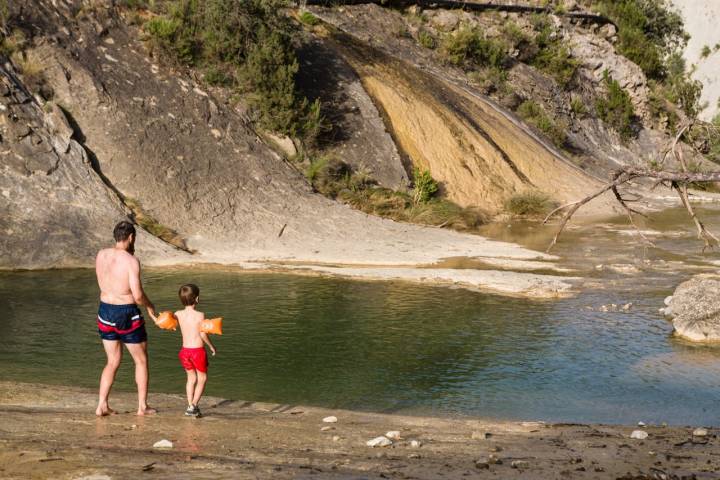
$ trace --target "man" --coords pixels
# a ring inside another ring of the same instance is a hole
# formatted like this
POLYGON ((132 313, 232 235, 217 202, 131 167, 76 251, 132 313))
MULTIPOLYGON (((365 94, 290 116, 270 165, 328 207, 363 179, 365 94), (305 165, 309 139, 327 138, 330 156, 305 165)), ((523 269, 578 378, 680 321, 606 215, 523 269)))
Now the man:
POLYGON ((134 244, 136 237, 136 230, 130 222, 122 221, 115 226, 113 234, 116 243, 114 247, 101 250, 96 256, 96 274, 100 292, 100 304, 97 319, 98 328, 107 357, 107 363, 103 370, 100 381, 99 398, 96 415, 103 416, 114 413, 108 403, 109 394, 123 354, 122 343, 128 349, 135 363, 135 379, 138 391, 138 408, 137 415, 147 415, 157 412, 147 406, 148 372, 147 347, 147 335, 142 314, 138 306, 145 306, 151 318, 156 321, 156 314, 154 306, 143 291, 140 276, 140 263, 134 255, 134 244))

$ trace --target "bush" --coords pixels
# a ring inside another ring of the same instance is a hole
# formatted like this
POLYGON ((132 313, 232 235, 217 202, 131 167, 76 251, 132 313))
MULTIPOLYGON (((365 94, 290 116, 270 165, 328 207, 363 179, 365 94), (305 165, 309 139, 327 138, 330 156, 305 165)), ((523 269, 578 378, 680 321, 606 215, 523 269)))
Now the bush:
POLYGON ((616 47, 619 52, 640 66, 648 77, 654 79, 663 79, 666 73, 663 59, 686 43, 689 37, 684 30, 681 16, 676 12, 670 9, 669 3, 665 0, 595 0, 594 7, 598 12, 607 16, 619 26, 618 41, 616 47))
POLYGON ((567 88, 574 77, 579 66, 579 62, 571 56, 569 49, 560 39, 553 36, 554 30, 552 24, 547 15, 535 14, 532 18, 533 26, 537 33, 535 38, 535 42, 537 46, 537 52, 529 61, 531 65, 551 75, 563 88, 567 88))
POLYGON ((526 191, 511 195, 505 202, 505 209, 510 213, 517 216, 535 216, 549 213, 552 209, 557 207, 557 203, 552 200, 550 196, 542 192, 534 191, 526 191))
POLYGON ((437 182, 432 177, 428 170, 421 170, 417 167, 413 170, 414 194, 413 198, 415 203, 427 203, 438 191, 439 187, 437 182))
POLYGON ((303 23, 310 26, 314 26, 320 23, 320 21, 315 15, 308 11, 303 11, 298 15, 298 19, 303 23))
POLYGON ((26 40, 24 33, 20 29, 15 29, 11 34, 5 37, 0 39, 0 55, 8 57, 19 51, 24 47, 26 40))
POLYGON ((428 49, 432 49, 436 48, 436 41, 434 37, 430 33, 425 30, 420 30, 418 33, 418 41, 420 45, 428 49))
POLYGON ((524 120, 537 128, 550 138, 555 145, 561 147, 565 144, 566 138, 565 130, 566 126, 548 115, 542 107, 537 103, 531 100, 526 100, 520 104, 517 110, 518 115, 524 120))
POLYGON ((587 109, 584 102, 582 98, 578 96, 573 96, 570 103, 570 107, 573 113, 576 117, 581 118, 587 113, 587 109))
MULTIPOLYGON (((322 120, 319 103, 312 103, 298 93, 295 80, 299 67, 294 44, 297 30, 282 11, 286 4, 284 0, 254 0, 238 1, 216 0, 166 0, 158 3, 158 9, 162 14, 149 20, 144 27, 149 36, 151 46, 167 53, 183 64, 205 67, 208 83, 233 85, 239 94, 245 94, 257 113, 257 120, 263 128, 312 142, 322 120)), ((313 21, 307 15, 305 21, 313 21)))
POLYGON ((606 69, 603 75, 603 80, 608 92, 596 101, 596 108, 598 116, 601 119, 617 132, 623 140, 627 140, 635 134, 633 127, 633 123, 635 116, 634 109, 628 93, 622 89, 617 81, 611 78, 606 69))
POLYGON ((701 53, 701 57, 703 58, 707 58, 712 52, 711 48, 707 45, 705 45, 702 49, 701 53))
POLYGON ((161 224, 144 210, 140 202, 135 199, 125 196, 124 201, 125 205, 132 211, 133 217, 137 224, 154 236, 185 251, 190 251, 187 246, 185 241, 177 232, 166 226, 161 224))
POLYGON ((465 66, 475 65, 483 67, 505 68, 509 60, 507 52, 507 45, 503 42, 491 39, 487 39, 482 36, 477 28, 472 28, 467 26, 463 26, 452 34, 447 36, 443 44, 443 50, 445 55, 450 62, 456 65, 465 66))

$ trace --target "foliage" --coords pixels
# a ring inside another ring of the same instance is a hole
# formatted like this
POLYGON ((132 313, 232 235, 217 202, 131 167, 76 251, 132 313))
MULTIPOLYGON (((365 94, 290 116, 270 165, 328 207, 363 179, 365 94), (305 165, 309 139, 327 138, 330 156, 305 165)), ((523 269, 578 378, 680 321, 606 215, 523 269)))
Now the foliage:
POLYGON ((558 146, 563 146, 566 140, 565 125, 558 123, 555 119, 548 115, 542 107, 538 103, 531 100, 526 100, 520 104, 517 110, 518 115, 524 120, 537 128, 550 138, 553 143, 558 146))
POLYGON ((455 65, 466 66, 474 65, 485 67, 504 68, 507 64, 509 60, 507 45, 503 42, 498 40, 485 38, 478 28, 464 26, 446 37, 443 43, 443 51, 448 60, 455 65))
POLYGON ((607 89, 607 93, 596 100, 596 108, 598 116, 601 119, 617 132, 623 140, 627 140, 634 135, 633 122, 635 117, 634 108, 629 95, 625 90, 621 88, 618 82, 612 78, 606 70, 603 75, 603 81, 607 89))
POLYGON ((257 114, 260 125, 267 129, 295 137, 300 137, 311 143, 322 120, 318 103, 311 103, 297 92, 295 78, 299 68, 294 42, 297 30, 281 10, 285 5, 285 0, 248 0, 240 2, 221 0, 165 0, 157 2, 156 9, 161 13, 147 22, 144 27, 153 48, 167 53, 183 64, 204 67, 209 83, 232 85, 239 93, 247 95, 257 114))
POLYGON ((712 52, 711 48, 707 45, 704 45, 701 52, 701 57, 703 58, 707 58, 712 52))
POLYGON ((505 202, 504 208, 510 213, 517 216, 533 216, 546 214, 556 207, 557 203, 553 201, 549 195, 539 191, 529 190, 511 195, 505 202))
POLYGON ((435 38, 428 31, 424 30, 420 30, 418 33, 418 41, 420 45, 424 47, 429 49, 433 49, 437 46, 435 38))
POLYGON ((702 110, 699 102, 702 91, 702 83, 691 78, 692 71, 686 71, 685 61, 679 52, 675 52, 669 56, 666 62, 666 76, 662 90, 665 97, 674 104, 681 108, 689 117, 693 118, 702 110))
POLYGON ((0 55, 4 56, 9 57, 15 53, 22 49, 26 41, 24 33, 20 29, 15 29, 11 34, 0 39, 0 55))
POLYGON ((130 197, 125 197, 123 200, 126 206, 132 211, 134 219, 138 225, 156 237, 183 250, 189 251, 184 239, 174 230, 160 223, 145 211, 139 201, 130 197))
POLYGON ((648 77, 654 79, 661 79, 665 77, 666 71, 664 59, 688 41, 688 34, 684 31, 682 17, 675 11, 671 9, 668 0, 596 0, 594 4, 596 11, 609 17, 619 27, 617 48, 619 52, 640 66, 648 77))
POLYGON ((320 21, 315 15, 308 11, 303 11, 298 15, 298 19, 303 23, 310 26, 314 26, 320 23, 320 21))
POLYGON ((551 75, 563 88, 567 88, 574 77, 579 66, 579 61, 573 58, 567 46, 558 37, 554 35, 554 30, 551 23, 546 15, 536 14, 532 18, 533 26, 537 33, 535 38, 535 42, 537 46, 537 53, 529 60, 531 65, 551 75))
POLYGON ((578 96, 572 96, 570 104, 570 107, 573 113, 577 117, 583 117, 587 113, 587 109, 584 102, 582 98, 578 96))
POLYGON ((415 203, 427 203, 438 191, 439 187, 437 182, 432 178, 431 173, 427 170, 422 170, 416 167, 413 171, 414 193, 413 199, 415 203))

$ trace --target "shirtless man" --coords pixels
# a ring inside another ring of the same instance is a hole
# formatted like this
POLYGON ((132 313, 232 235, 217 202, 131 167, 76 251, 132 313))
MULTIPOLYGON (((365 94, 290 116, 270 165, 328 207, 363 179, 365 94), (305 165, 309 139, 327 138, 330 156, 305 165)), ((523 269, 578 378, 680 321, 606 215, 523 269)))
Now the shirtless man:
POLYGON ((145 306, 151 318, 156 321, 156 314, 154 306, 143 291, 140 276, 140 263, 134 256, 135 228, 130 222, 122 221, 115 226, 113 234, 116 243, 114 247, 101 250, 96 256, 96 274, 100 292, 100 303, 97 319, 98 330, 107 356, 107 363, 103 370, 100 381, 99 398, 96 415, 102 416, 114 413, 108 404, 108 398, 116 373, 121 361, 124 343, 135 363, 135 379, 138 391, 138 415, 153 414, 155 410, 147 406, 148 373, 147 338, 144 322, 139 306, 145 306))

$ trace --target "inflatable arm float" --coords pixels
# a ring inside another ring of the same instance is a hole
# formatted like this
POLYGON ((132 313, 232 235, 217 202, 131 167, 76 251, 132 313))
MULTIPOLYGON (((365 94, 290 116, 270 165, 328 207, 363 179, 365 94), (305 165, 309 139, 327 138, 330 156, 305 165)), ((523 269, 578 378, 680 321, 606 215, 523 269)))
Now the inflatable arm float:
MULTIPOLYGON (((157 322, 157 326, 162 329, 169 330, 176 330, 178 325, 178 318, 170 311, 164 311, 159 314, 157 322)), ((216 317, 218 318, 206 319, 201 322, 201 332, 212 334, 222 335, 222 317, 216 317)))

